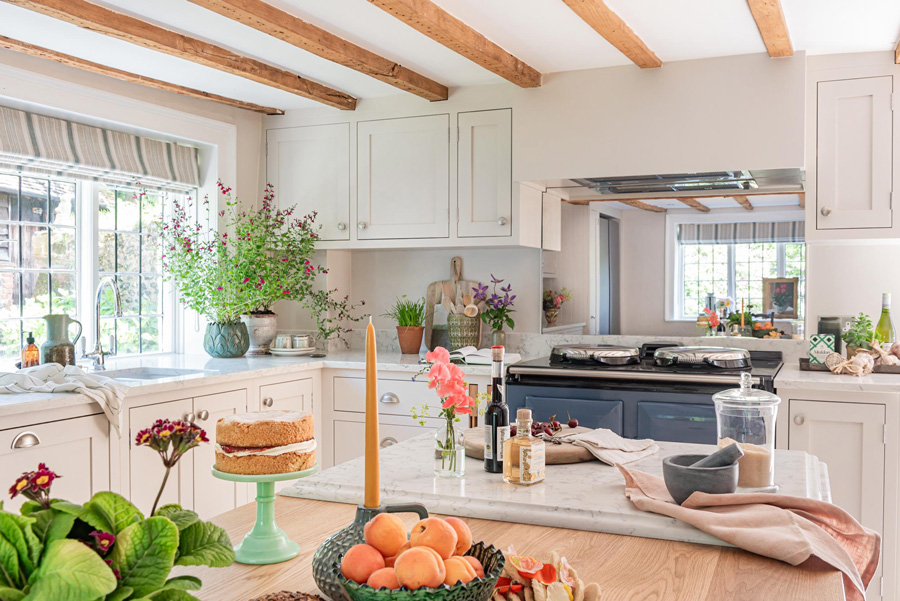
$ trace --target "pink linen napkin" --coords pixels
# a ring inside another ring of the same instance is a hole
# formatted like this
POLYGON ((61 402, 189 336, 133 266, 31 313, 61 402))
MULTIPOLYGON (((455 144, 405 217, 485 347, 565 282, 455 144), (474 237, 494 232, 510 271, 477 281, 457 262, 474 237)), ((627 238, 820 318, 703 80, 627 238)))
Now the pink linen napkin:
POLYGON ((848 601, 864 601, 866 588, 877 569, 881 544, 881 535, 862 526, 848 513, 835 505, 821 501, 791 496, 764 493, 740 494, 709 494, 696 491, 679 507, 669 494, 662 478, 617 464, 625 479, 625 494, 638 509, 679 519, 742 549, 797 566, 814 555, 842 572, 845 592, 848 601))

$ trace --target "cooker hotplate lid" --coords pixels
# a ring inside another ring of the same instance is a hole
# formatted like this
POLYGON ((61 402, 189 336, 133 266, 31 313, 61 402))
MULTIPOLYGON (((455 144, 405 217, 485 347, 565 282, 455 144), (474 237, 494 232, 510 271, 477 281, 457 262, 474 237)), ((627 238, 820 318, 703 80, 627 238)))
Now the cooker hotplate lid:
POLYGON ((751 367, 750 353, 745 349, 721 347, 683 346, 679 347, 669 347, 657 349, 654 353, 654 362, 661 366, 684 365, 703 365, 730 369, 747 367, 751 367))
POLYGON ((558 363, 563 362, 616 365, 640 363, 640 350, 635 347, 611 345, 563 345, 554 347, 551 353, 551 362, 558 363))

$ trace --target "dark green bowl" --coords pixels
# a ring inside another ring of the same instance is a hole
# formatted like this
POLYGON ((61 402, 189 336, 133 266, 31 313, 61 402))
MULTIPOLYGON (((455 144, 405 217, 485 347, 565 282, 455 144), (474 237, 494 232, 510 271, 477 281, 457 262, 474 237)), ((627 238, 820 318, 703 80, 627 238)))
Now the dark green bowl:
POLYGON ((490 598, 505 564, 505 559, 501 551, 497 550, 493 545, 486 547, 482 541, 474 544, 466 554, 474 557, 480 561, 485 571, 485 576, 464 584, 459 583, 452 586, 442 585, 437 588, 424 587, 416 590, 410 590, 404 587, 398 590, 383 588, 377 590, 365 584, 359 584, 344 577, 340 570, 340 563, 343 553, 332 566, 332 570, 339 584, 349 598, 356 601, 486 601, 490 598))

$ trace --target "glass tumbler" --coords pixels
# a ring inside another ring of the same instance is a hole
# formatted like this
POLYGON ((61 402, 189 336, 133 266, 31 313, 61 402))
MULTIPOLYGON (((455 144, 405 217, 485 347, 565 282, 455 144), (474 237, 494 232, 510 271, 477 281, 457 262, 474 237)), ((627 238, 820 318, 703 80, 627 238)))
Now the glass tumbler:
POLYGON ((727 390, 713 395, 717 419, 718 448, 737 442, 745 454, 739 461, 739 473, 738 492, 775 492, 779 489, 774 480, 775 462, 775 426, 778 406, 781 400, 776 394, 752 388, 752 376, 747 372, 743 372, 740 379, 740 388, 727 390))

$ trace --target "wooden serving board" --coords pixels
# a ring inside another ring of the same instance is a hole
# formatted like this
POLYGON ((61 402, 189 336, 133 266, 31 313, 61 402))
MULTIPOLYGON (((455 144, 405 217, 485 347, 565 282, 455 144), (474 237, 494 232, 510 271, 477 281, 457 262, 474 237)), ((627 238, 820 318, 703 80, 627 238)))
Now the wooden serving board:
MULTIPOLYGON (((594 461, 595 457, 587 450, 569 443, 555 444, 545 442, 545 463, 549 465, 554 464, 567 464, 594 461)), ((482 460, 484 456, 484 426, 468 429, 464 432, 466 452, 466 456, 482 460)), ((573 432, 588 432, 590 428, 580 427, 573 429, 563 426, 562 434, 567 434, 573 432)))
MULTIPOLYGON (((808 358, 799 358, 799 369, 802 371, 813 371, 830 372, 829 368, 823 364, 812 364, 808 358)), ((873 373, 881 373, 900 374, 900 366, 888 365, 876 365, 873 370, 873 373)))

